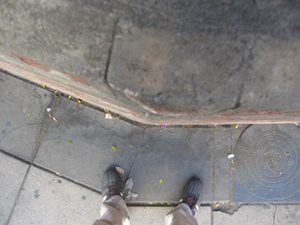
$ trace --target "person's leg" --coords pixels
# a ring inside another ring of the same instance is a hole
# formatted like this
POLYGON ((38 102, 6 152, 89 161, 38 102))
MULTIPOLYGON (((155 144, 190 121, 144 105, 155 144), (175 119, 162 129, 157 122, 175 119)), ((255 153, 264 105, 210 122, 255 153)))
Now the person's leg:
POLYGON ((180 201, 178 206, 169 213, 167 214, 166 219, 166 225, 198 225, 197 221, 194 217, 195 213, 198 209, 201 203, 202 191, 202 184, 200 179, 195 177, 192 177, 187 183, 183 189, 182 198, 180 201))
POLYGON ((102 181, 103 203, 101 210, 101 218, 94 223, 94 225, 129 225, 129 221, 130 215, 128 209, 124 200, 122 196, 122 180, 120 175, 115 168, 110 168, 104 173, 102 181))

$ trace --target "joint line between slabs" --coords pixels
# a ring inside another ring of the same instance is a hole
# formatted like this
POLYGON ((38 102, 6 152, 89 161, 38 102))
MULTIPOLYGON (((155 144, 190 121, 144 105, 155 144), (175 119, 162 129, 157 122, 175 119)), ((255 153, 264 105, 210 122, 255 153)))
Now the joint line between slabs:
POLYGON ((51 112, 52 116, 50 116, 46 119, 45 120, 45 125, 43 126, 41 134, 38 139, 37 144, 35 147, 34 153, 32 159, 31 158, 31 163, 32 165, 37 155, 39 149, 48 130, 48 128, 55 112, 56 107, 60 99, 60 96, 55 96, 55 99, 51 107, 51 112))
POLYGON ((31 168, 31 164, 29 164, 26 170, 26 172, 20 187, 17 195, 12 208, 10 212, 9 216, 6 223, 5 224, 5 225, 9 225, 11 219, 14 212, 16 206, 19 200, 21 193, 23 186, 24 188, 25 181, 26 181, 29 174, 31 168))
POLYGON ((136 157, 137 159, 138 154, 141 144, 144 139, 144 135, 145 129, 143 129, 140 142, 139 143, 136 148, 136 150, 132 160, 131 165, 129 169, 128 174, 126 178, 126 180, 128 180, 130 176, 131 171, 133 167, 136 157))

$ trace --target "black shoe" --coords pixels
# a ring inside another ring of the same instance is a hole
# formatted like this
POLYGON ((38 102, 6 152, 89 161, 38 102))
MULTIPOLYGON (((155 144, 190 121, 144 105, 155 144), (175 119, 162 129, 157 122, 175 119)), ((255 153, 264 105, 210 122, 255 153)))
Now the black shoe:
POLYGON ((123 188, 121 175, 117 172, 115 167, 111 167, 105 172, 102 178, 102 188, 103 202, 107 201, 109 199, 113 196, 118 195, 122 197, 123 194, 122 191, 123 188))
POLYGON ((192 177, 185 185, 183 189, 182 196, 180 202, 181 203, 185 203, 189 206, 191 210, 193 215, 195 215, 195 213, 198 209, 200 207, 202 195, 202 191, 203 187, 202 183, 200 179, 196 177, 192 177))

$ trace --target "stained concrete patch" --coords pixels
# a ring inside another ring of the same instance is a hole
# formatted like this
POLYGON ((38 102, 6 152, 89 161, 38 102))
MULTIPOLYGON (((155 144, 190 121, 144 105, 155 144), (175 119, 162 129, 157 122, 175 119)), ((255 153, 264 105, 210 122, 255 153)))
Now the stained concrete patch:
POLYGON ((102 199, 100 195, 86 189, 63 179, 61 183, 58 182, 59 177, 53 175, 33 167, 32 167, 25 183, 25 190, 22 191, 18 203, 12 216, 10 224, 92 224, 99 216, 102 199), (34 197, 37 190, 39 193, 39 198, 34 197), (82 195, 86 196, 86 200, 81 199, 82 195))
POLYGON ((100 9, 95 9, 91 7, 87 7, 82 1, 75 3, 68 1, 50 2, 46 1, 15 0, 17 1, 6 1, 1 4, 2 9, 2 13, 0 17, 0 48, 9 50, 38 62, 54 69, 74 73, 80 75, 89 83, 93 84, 101 82, 104 76, 108 55, 108 51, 111 44, 111 35, 115 18, 112 13, 104 12, 100 9))
POLYGON ((175 128, 155 129, 145 129, 144 137, 130 175, 133 179, 135 183, 133 187, 133 192, 138 193, 137 202, 178 202, 181 196, 182 188, 191 176, 197 176, 202 179, 204 188, 203 193, 203 202, 211 201, 212 197, 211 161, 212 161, 210 149, 212 148, 212 129, 199 129, 188 139, 187 137, 194 129, 180 129, 175 128))
POLYGON ((300 209, 300 205, 278 205, 274 206, 276 207, 275 221, 274 225, 287 224, 295 225, 299 224, 300 218, 300 213, 299 215, 300 209))
POLYGON ((289 201, 300 201, 299 189, 300 185, 300 178, 299 174, 300 168, 300 164, 298 159, 300 152, 300 130, 295 124, 285 124, 283 125, 253 125, 246 129, 239 139, 235 150, 235 154, 233 174, 233 201, 240 202, 256 202, 289 201))
POLYGON ((251 36, 234 36, 218 35, 211 33, 206 33, 206 35, 184 34, 175 34, 161 30, 145 29, 138 29, 133 27, 127 33, 116 36, 114 48, 109 70, 108 81, 115 87, 119 89, 131 92, 144 102, 147 101, 151 104, 156 104, 163 108, 167 108, 204 111, 209 110, 215 111, 233 108, 238 100, 243 79, 244 62, 247 58, 249 54, 248 49, 252 42, 251 36), (214 69, 217 63, 218 69, 214 69), (122 73, 122 79, 119 78, 122 73))
POLYGON ((264 206, 260 205, 250 205, 246 206, 243 206, 236 212, 232 215, 221 212, 214 212, 214 225, 238 225, 242 224, 247 225, 251 225, 255 224, 260 225, 264 225, 268 224, 269 225, 274 224, 273 222, 273 218, 275 211, 275 206, 268 205, 264 206))
MULTIPOLYGON (((171 207, 129 207, 130 212, 131 214, 131 218, 130 223, 133 225, 138 225, 142 224, 149 225, 165 225, 165 216, 173 209, 175 208, 171 207)), ((211 208, 209 207, 200 207, 195 216, 199 224, 204 225, 210 225, 211 223, 211 208)))
POLYGON ((143 129, 135 126, 116 118, 111 119, 105 119, 105 113, 103 113, 68 99, 63 98, 58 104, 54 115, 58 122, 52 121, 37 155, 35 163, 73 179, 92 187, 100 190, 101 180, 103 174, 108 167, 114 165, 119 165, 127 172, 131 167, 134 156, 142 137, 143 129))
POLYGON ((10 157, 0 153, 0 193, 1 191, 0 200, 0 224, 2 225, 6 224, 8 218, 19 191, 25 175, 28 165, 10 157))
POLYGON ((11 153, 28 160, 32 158, 38 139, 42 129, 44 120, 48 117, 48 114, 46 108, 51 106, 55 98, 50 92, 15 78, 0 71, 0 76, 2 80, 0 83, 0 109, 1 107, 0 116, 0 148, 3 150, 11 153))

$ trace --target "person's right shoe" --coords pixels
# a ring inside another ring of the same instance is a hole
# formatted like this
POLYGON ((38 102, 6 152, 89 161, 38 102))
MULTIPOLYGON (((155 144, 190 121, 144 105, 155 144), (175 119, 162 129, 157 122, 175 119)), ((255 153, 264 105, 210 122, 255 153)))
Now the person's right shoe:
POLYGON ((183 190, 180 202, 178 203, 186 203, 190 208, 193 215, 195 215, 196 210, 197 211, 201 204, 202 192, 203 187, 202 183, 200 179, 196 177, 192 177, 185 185, 183 189, 183 190))
POLYGON ((123 197, 123 192, 122 194, 123 189, 123 185, 121 176, 117 171, 115 167, 110 167, 112 168, 107 169, 102 178, 102 188, 103 202, 107 201, 109 199, 113 196, 118 195, 122 197, 123 197))

